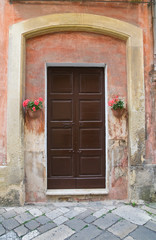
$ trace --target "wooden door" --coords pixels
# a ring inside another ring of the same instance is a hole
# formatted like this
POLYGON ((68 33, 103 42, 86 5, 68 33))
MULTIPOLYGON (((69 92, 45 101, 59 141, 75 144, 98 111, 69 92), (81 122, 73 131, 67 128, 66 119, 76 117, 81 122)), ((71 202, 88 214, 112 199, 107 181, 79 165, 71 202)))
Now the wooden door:
POLYGON ((48 67, 47 99, 47 147, 48 169, 48 189, 94 188, 105 188, 105 140, 104 115, 105 111, 104 94, 104 72, 103 68, 92 68, 48 67))

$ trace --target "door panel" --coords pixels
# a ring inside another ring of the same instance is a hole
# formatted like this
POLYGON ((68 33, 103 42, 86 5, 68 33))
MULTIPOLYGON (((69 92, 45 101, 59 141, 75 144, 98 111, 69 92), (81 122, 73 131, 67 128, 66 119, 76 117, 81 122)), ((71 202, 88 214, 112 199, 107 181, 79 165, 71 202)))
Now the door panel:
POLYGON ((47 145, 48 163, 48 189, 75 188, 105 188, 105 151, 104 106, 104 79, 103 68, 82 68, 48 67, 48 79, 47 90, 48 94, 47 129, 47 135, 48 141, 47 145))

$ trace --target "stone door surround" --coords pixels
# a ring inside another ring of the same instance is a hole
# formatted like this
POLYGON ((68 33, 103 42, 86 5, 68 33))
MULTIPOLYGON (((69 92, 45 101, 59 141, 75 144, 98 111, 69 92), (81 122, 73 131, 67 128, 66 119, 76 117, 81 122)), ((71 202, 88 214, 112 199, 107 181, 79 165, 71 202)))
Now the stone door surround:
POLYGON ((6 195, 5 188, 8 192, 15 190, 19 195, 19 202, 23 205, 25 192, 24 187, 24 149, 23 145, 24 133, 24 113, 22 107, 22 101, 25 97, 25 51, 26 39, 49 33, 71 31, 79 31, 96 33, 115 37, 126 41, 127 51, 127 78, 128 110, 129 117, 128 122, 129 139, 128 146, 129 166, 135 165, 141 162, 144 154, 145 144, 145 110, 144 75, 143 52, 143 36, 142 29, 126 22, 103 16, 79 13, 67 13, 63 14, 55 14, 38 17, 26 20, 13 25, 10 27, 9 36, 8 88, 7 109, 7 166, 4 168, 0 168, 0 173, 4 178, 4 184, 2 190, 6 195))

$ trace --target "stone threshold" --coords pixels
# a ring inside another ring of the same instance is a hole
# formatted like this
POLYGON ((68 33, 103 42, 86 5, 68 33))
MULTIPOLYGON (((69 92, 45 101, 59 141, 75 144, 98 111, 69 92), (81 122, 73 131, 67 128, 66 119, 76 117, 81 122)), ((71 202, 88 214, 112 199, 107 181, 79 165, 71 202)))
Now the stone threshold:
POLYGON ((63 196, 76 195, 74 196, 79 195, 104 195, 108 194, 108 190, 106 189, 50 189, 46 191, 46 195, 51 196, 61 196, 61 195, 63 196))

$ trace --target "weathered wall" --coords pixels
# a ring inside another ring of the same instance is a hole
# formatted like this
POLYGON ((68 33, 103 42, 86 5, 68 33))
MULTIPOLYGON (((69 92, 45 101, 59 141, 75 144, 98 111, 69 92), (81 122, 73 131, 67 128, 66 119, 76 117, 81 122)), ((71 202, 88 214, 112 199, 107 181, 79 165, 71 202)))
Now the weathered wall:
MULTIPOLYGON (((45 98, 45 63, 61 62, 102 63, 106 63, 108 67, 108 100, 113 96, 119 95, 126 101, 127 92, 126 59, 126 45, 124 41, 102 35, 76 32, 78 33, 66 32, 68 33, 57 33, 27 40, 26 59, 26 98, 37 98, 40 96, 45 98)), ((26 201, 41 201, 45 200, 46 182, 46 166, 44 138, 44 119, 41 117, 40 119, 29 121, 26 120, 25 129, 25 142, 26 146, 25 151, 26 181, 26 201)), ((128 189, 127 180, 128 182, 127 169, 128 165, 127 148, 127 120, 125 116, 119 120, 113 116, 113 115, 109 108, 109 127, 109 155, 108 159, 109 169, 109 185, 110 193, 108 198, 121 199, 125 199, 128 197, 127 193, 128 189)))
MULTIPOLYGON (((8 38, 9 26, 17 22, 34 17, 55 13, 78 12, 89 13, 106 16, 119 19, 133 24, 142 28, 144 35, 144 56, 145 78, 146 110, 146 154, 142 162, 137 162, 130 168, 130 180, 132 191, 132 198, 155 199, 155 194, 156 189, 154 177, 156 174, 153 167, 156 162, 156 154, 154 121, 155 117, 154 113, 155 111, 155 93, 149 72, 151 71, 153 62, 152 35, 152 26, 151 9, 144 5, 133 4, 129 3, 115 5, 114 3, 64 3, 51 3, 43 5, 39 4, 9 4, 8 0, 0 0, 0 28, 1 32, 0 47, 0 103, 1 101, 0 112, 0 165, 4 166, 0 168, 0 179, 2 200, 9 203, 14 202, 18 203, 21 202, 21 196, 17 193, 16 195, 16 185, 19 184, 16 175, 16 169, 13 169, 12 174, 6 170, 7 160, 6 154, 7 150, 6 141, 6 116, 7 110, 6 106, 7 92, 7 77, 8 55, 8 38), (10 183, 13 184, 14 191, 9 189, 10 183), (3 181, 6 174, 8 177, 7 183, 3 181), (13 177, 14 175, 16 180, 12 183, 13 177), (146 176, 146 181, 143 181, 145 174, 146 176), (2 198, 4 194, 6 197, 2 198)), ((120 152, 123 147, 126 150, 127 143, 121 142, 114 138, 116 135, 113 130, 113 133, 110 132, 110 147, 115 151, 120 152)), ((44 136, 40 133, 41 144, 39 149, 36 143, 31 148, 27 147, 29 154, 33 150, 36 155, 32 158, 36 158, 37 154, 36 152, 43 152, 43 145, 42 145, 44 136)), ((118 173, 112 171, 112 188, 118 184, 120 185, 120 179, 116 178, 116 176, 123 176, 121 171, 116 170, 118 173)), ((119 89, 120 85, 116 80, 116 72, 114 67, 114 73, 107 76, 111 84, 118 84, 119 89)), ((124 165, 127 155, 125 152, 125 156, 119 157, 121 166, 123 163, 124 165)), ((34 199, 43 200, 43 196, 31 197, 28 196, 28 199, 34 199)), ((77 54, 78 58, 85 62, 90 61, 86 58, 83 58, 77 54)), ((57 61, 61 59, 61 55, 60 53, 58 60, 56 55, 51 61, 57 61)), ((39 164, 42 164, 42 160, 44 160, 44 155, 40 156, 39 164)), ((68 51, 66 54, 66 49, 62 49, 68 58, 70 57, 68 51)), ((124 189, 125 195, 121 195, 127 198, 126 185, 124 189)), ((37 174, 45 177, 45 172, 44 171, 37 174)), ((112 191, 112 198, 116 198, 115 191, 114 189, 114 194, 112 191)), ((59 34, 54 34, 54 38, 58 39, 59 34)), ((30 129, 26 129, 28 136, 31 131, 30 129)), ((122 96, 126 96, 126 92, 122 92, 122 96)), ((102 45, 100 41, 100 45, 96 49, 101 48, 102 45)), ((117 54, 120 54, 120 48, 119 46, 117 54)), ((102 49, 105 57, 107 53, 102 49)), ((93 37, 92 33, 87 36, 89 37, 93 37)), ((43 132, 43 127, 41 124, 40 128, 43 132)), ((113 58, 111 64, 112 66, 114 63, 113 58)), ((72 44, 74 44, 74 39, 72 39, 72 44)), ((102 60, 97 58, 97 62, 102 60)), ((30 40, 33 44, 34 39, 30 40)), ((119 74, 117 79, 120 80, 119 74)), ((101 36, 97 38, 105 38, 101 36)), ((55 50, 59 51, 59 47, 55 50)), ((103 61, 106 60, 103 56, 103 61)), ((43 77, 38 80, 43 80, 43 77)), ((31 157, 26 158, 31 160, 31 157)), ((123 169, 126 169, 126 164, 123 169)), ((113 122, 109 124, 112 126, 113 122)), ((115 41, 113 38, 111 41, 115 41)), ((36 189, 32 190, 35 192, 36 189)))

